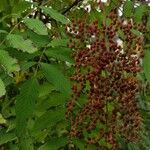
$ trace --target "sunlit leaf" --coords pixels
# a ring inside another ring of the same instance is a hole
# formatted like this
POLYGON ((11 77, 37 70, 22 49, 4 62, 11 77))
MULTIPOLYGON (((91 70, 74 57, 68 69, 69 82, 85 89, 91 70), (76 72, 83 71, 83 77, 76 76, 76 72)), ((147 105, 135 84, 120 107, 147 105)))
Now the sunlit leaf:
POLYGON ((134 16, 134 20, 139 23, 142 21, 142 16, 144 15, 145 9, 146 9, 144 5, 141 5, 135 8, 134 16))
POLYGON ((133 15, 134 5, 133 1, 131 1, 127 0, 127 2, 126 0, 123 6, 123 15, 126 17, 131 17, 133 15))
POLYGON ((38 19, 29 18, 25 18, 27 19, 24 19, 24 22, 28 28, 32 30, 36 33, 40 35, 48 35, 47 29, 43 22, 38 19))
POLYGON ((24 51, 22 52, 33 53, 37 51, 37 48, 33 45, 32 41, 28 39, 24 39, 22 36, 14 34, 9 34, 7 37, 7 39, 10 44, 10 47, 11 45, 14 49, 15 48, 19 50, 20 50, 24 51))
POLYGON ((15 71, 19 71, 20 69, 20 68, 16 59, 11 57, 8 52, 4 50, 0 50, 0 66, 1 64, 8 73, 15 71))
POLYGON ((63 24, 69 23, 69 19, 65 17, 65 16, 53 9, 49 7, 40 6, 42 7, 40 7, 44 12, 44 13, 48 14, 48 15, 57 21, 61 22, 63 24))

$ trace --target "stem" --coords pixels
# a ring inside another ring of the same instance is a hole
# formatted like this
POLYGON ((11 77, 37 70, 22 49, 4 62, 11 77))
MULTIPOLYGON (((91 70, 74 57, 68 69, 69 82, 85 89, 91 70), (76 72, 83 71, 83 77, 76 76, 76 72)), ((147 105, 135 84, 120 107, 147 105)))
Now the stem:
POLYGON ((46 46, 43 50, 37 63, 37 66, 34 73, 34 78, 36 76, 38 71, 39 65, 45 52, 47 47, 46 46))

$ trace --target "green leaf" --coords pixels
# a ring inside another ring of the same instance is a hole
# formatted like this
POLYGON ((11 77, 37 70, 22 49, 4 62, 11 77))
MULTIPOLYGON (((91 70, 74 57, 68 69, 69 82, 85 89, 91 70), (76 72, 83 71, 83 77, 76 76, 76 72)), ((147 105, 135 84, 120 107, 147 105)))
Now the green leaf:
POLYGON ((9 33, 5 30, 0 30, 0 33, 8 34, 6 33, 9 33))
POLYGON ((0 131, 0 145, 4 144, 11 141, 16 139, 16 135, 12 132, 6 133, 2 131, 0 131))
POLYGON ((49 107, 52 106, 64 105, 68 99, 67 98, 64 94, 57 92, 56 93, 55 91, 51 93, 48 99, 49 101, 49 107))
POLYGON ((131 144, 130 142, 128 145, 128 150, 140 150, 139 146, 133 143, 131 144))
POLYGON ((8 52, 4 50, 0 50, 0 65, 2 65, 7 72, 10 73, 10 72, 19 71, 20 69, 20 68, 16 59, 11 57, 8 52))
POLYGON ((138 23, 140 23, 142 20, 142 16, 143 16, 146 9, 144 5, 141 5, 135 8, 134 17, 134 21, 138 23))
POLYGON ((47 136, 49 136, 49 130, 44 130, 41 132, 37 132, 35 135, 31 134, 34 136, 34 140, 38 142, 44 141, 47 136))
POLYGON ((84 150, 85 148, 86 142, 82 140, 77 139, 73 139, 73 142, 76 146, 77 144, 77 146, 80 150, 84 150))
POLYGON ((66 112, 65 108, 61 107, 58 107, 58 108, 47 111, 35 121, 35 123, 33 129, 32 128, 33 133, 39 131, 41 131, 42 130, 53 126, 57 124, 56 123, 60 121, 65 119, 65 110, 66 112))
POLYGON ((57 21, 61 22, 62 24, 66 24, 70 22, 68 18, 67 18, 63 15, 55 10, 54 9, 42 6, 40 8, 42 9, 44 13, 49 15, 51 17, 57 21))
POLYGON ((74 63, 73 59, 71 59, 71 55, 72 51, 70 49, 62 47, 57 47, 55 48, 51 48, 47 49, 46 54, 47 56, 52 57, 58 60, 62 61, 66 61, 72 64, 74 63))
POLYGON ((20 0, 10 0, 12 1, 8 1, 10 5, 10 6, 14 6, 14 5, 19 3, 20 0))
POLYGON ((48 35, 47 29, 43 22, 38 19, 29 18, 25 18, 27 19, 24 19, 24 22, 28 28, 32 30, 36 33, 40 35, 48 35))
POLYGON ((11 47, 24 51, 22 52, 33 53, 37 51, 37 48, 33 45, 32 41, 28 39, 24 39, 22 36, 14 34, 9 34, 7 37, 7 39, 10 44, 10 46, 13 46, 11 47))
POLYGON ((22 134, 23 134, 26 127, 26 125, 28 118, 32 115, 32 111, 33 112, 35 107, 35 103, 38 97, 38 92, 39 86, 38 81, 34 78, 29 80, 28 80, 23 84, 21 88, 20 93, 17 97, 16 100, 16 132, 18 136, 22 136, 22 134))
POLYGON ((4 118, 0 112, 0 124, 6 124, 6 119, 4 119, 4 118))
POLYGON ((19 150, 19 148, 17 144, 15 143, 9 143, 9 147, 8 150, 19 150))
POLYGON ((66 47, 67 47, 68 39, 53 39, 48 46, 57 47, 61 46, 66 47))
POLYGON ((5 95, 6 91, 5 86, 2 80, 1 79, 0 77, 0 97, 4 95, 5 95))
POLYGON ((128 148, 128 146, 125 142, 123 138, 122 138, 118 135, 116 136, 119 146, 120 144, 120 148, 123 150, 127 150, 128 148))
POLYGON ((123 31, 119 29, 118 32, 117 32, 119 37, 123 40, 125 37, 125 35, 123 31))
POLYGON ((30 30, 25 33, 28 38, 29 36, 29 39, 33 42, 35 46, 40 47, 46 47, 49 42, 50 41, 48 36, 46 35, 41 35, 37 34, 31 30, 30 30))
POLYGON ((103 13, 101 12, 96 11, 98 10, 94 10, 90 12, 88 20, 91 22, 94 22, 95 20, 99 20, 99 25, 102 24, 104 17, 103 13))
POLYGON ((12 13, 13 13, 17 14, 21 16, 21 14, 25 11, 30 7, 31 3, 26 1, 19 1, 19 3, 15 4, 14 5, 12 9, 12 13))
POLYGON ((54 107, 55 105, 55 107, 61 105, 65 105, 66 101, 67 103, 68 98, 63 94, 56 91, 51 92, 51 88, 53 87, 44 87, 42 85, 41 89, 42 89, 43 92, 39 94, 44 95, 46 95, 48 92, 49 96, 45 99, 41 100, 38 104, 36 109, 38 109, 36 110, 42 112, 44 111, 50 108, 50 107, 54 107), (43 90, 42 88, 43 87, 43 90))
POLYGON ((26 70, 35 65, 37 63, 35 62, 27 61, 29 62, 23 62, 20 66, 21 70, 25 71, 26 70))
POLYGON ((148 50, 145 50, 145 54, 143 62, 144 71, 146 78, 150 84, 150 65, 149 67, 150 61, 150 50, 146 49, 148 50))
POLYGON ((54 90, 54 86, 53 85, 48 83, 49 82, 46 82, 41 85, 40 86, 39 93, 39 97, 43 97, 48 95, 49 94, 54 90))
POLYGON ((134 145, 130 143, 128 145, 128 150, 135 150, 134 147, 134 145))
POLYGON ((19 143, 21 150, 34 150, 34 148, 32 140, 30 137, 26 137, 24 138, 20 138, 20 143, 19 143))
MULTIPOLYGON (((85 149, 86 141, 85 141, 81 139, 74 138, 73 141, 73 142, 79 149, 80 150, 85 150, 85 149)), ((88 148, 87 146, 86 150, 95 150, 96 149, 95 145, 88 145, 88 148)))
POLYGON ((66 137, 62 137, 58 138, 57 139, 55 138, 49 140, 51 141, 49 141, 45 144, 41 146, 38 150, 51 150, 49 149, 54 150, 58 150, 58 148, 65 146, 67 144, 68 140, 66 137))
POLYGON ((8 2, 5 0, 4 1, 0 1, 0 12, 5 10, 8 5, 8 2))
POLYGON ((98 142, 101 147, 102 145, 106 147, 106 149, 110 150, 111 149, 111 145, 104 139, 106 138, 101 138, 99 142, 98 142))
POLYGON ((137 36, 142 36, 142 33, 140 31, 133 29, 131 29, 131 32, 137 36))
POLYGON ((119 0, 111 0, 108 8, 107 7, 108 11, 109 12, 114 9, 118 7, 120 4, 118 1, 119 0))
POLYGON ((134 8, 134 3, 131 1, 127 0, 127 2, 126 0, 123 6, 123 15, 126 17, 132 17, 134 8))
MULTIPOLYGON (((147 147, 148 149, 150 146, 150 138, 146 136, 142 135, 143 139, 143 145, 147 147)), ((149 114, 148 115, 149 117, 149 114)), ((148 126, 149 126, 149 125, 148 124, 148 126)))
POLYGON ((69 79, 66 78, 68 77, 65 77, 61 71, 57 69, 54 65, 50 64, 41 63, 41 67, 45 76, 49 82, 53 84, 56 88, 59 91, 65 94, 66 95, 70 96, 71 92, 71 87, 69 79))
POLYGON ((42 53, 39 51, 32 53, 25 53, 21 51, 18 51, 18 50, 11 47, 10 47, 8 48, 7 49, 8 53, 13 57, 15 57, 18 61, 22 63, 24 60, 24 62, 28 61, 32 59, 32 60, 36 57, 42 53))

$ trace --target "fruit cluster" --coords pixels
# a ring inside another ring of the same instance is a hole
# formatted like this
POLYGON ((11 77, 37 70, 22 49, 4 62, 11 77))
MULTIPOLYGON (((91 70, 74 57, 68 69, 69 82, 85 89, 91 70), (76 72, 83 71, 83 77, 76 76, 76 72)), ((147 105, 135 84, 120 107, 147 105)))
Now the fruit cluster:
POLYGON ((126 142, 137 142, 139 138, 138 133, 140 129, 142 119, 139 111, 137 99, 140 88, 140 81, 136 78, 137 73, 141 71, 141 60, 143 56, 143 44, 144 42, 142 34, 138 31, 145 31, 144 27, 140 25, 136 26, 132 20, 124 20, 120 18, 112 11, 109 16, 106 17, 106 21, 101 22, 95 21, 92 23, 82 20, 73 21, 73 24, 67 24, 66 29, 67 33, 70 37, 70 41, 68 45, 73 51, 73 56, 75 60, 75 72, 71 79, 74 83, 72 87, 73 94, 71 99, 67 105, 67 115, 71 120, 71 129, 70 133, 71 137, 85 138, 88 144, 96 144, 103 139, 107 144, 98 146, 99 150, 105 149, 105 145, 110 145, 112 150, 118 150, 119 146, 116 138, 119 134, 126 142), (118 39, 122 41, 122 45, 118 44, 118 39))

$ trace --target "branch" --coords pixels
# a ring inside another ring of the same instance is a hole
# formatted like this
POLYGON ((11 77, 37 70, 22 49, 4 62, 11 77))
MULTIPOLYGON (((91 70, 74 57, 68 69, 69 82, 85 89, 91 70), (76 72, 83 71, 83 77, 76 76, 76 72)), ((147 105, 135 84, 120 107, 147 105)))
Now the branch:
POLYGON ((62 12, 63 15, 67 13, 69 11, 74 7, 78 5, 79 3, 83 1, 84 0, 78 0, 74 1, 70 6, 67 7, 69 8, 67 8, 63 11, 62 12))

